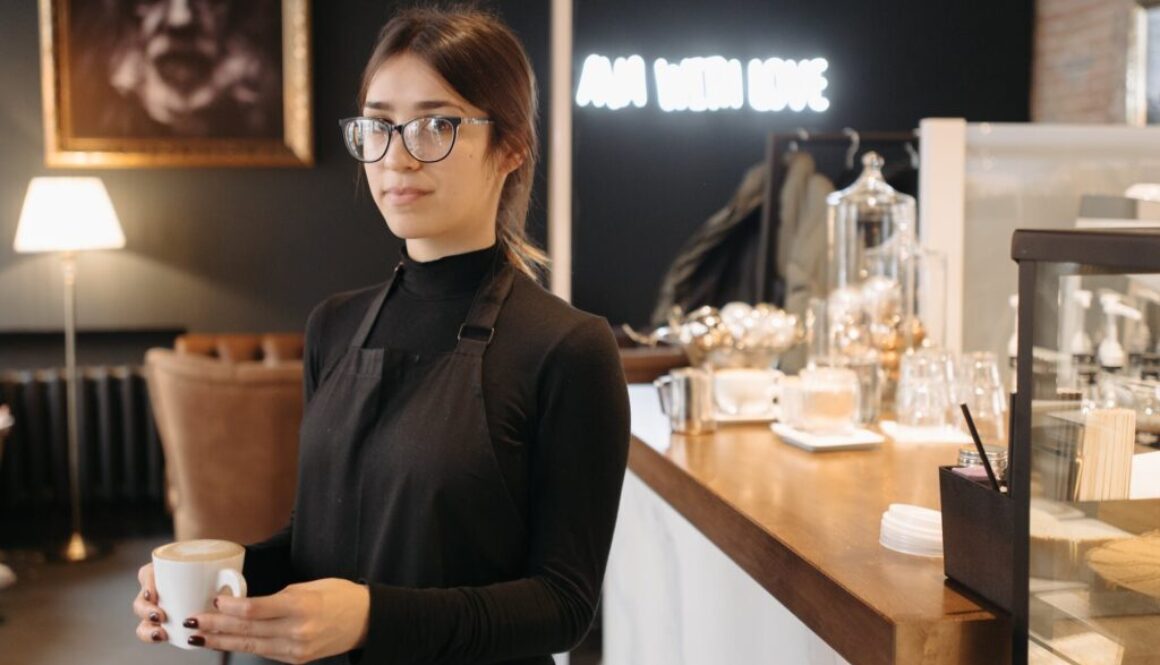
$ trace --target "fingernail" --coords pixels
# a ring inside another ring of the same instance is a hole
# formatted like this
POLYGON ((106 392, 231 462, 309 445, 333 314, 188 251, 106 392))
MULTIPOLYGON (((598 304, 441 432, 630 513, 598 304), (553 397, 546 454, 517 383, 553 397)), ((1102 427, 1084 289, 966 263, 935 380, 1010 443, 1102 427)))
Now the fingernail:
POLYGON ((186 628, 193 629, 198 628, 198 623, 197 619, 193 618, 189 618, 184 621, 182 625, 186 628))
POLYGON ((148 617, 149 621, 155 624, 160 624, 160 617, 158 612, 154 611, 149 614, 148 617))
POLYGON ((161 632, 158 630, 156 630, 151 633, 151 637, 152 641, 157 642, 163 641, 162 640, 161 632))
POLYGON ((151 602, 152 598, 151 594, 149 590, 144 590, 143 596, 144 598, 147 602, 151 602))
POLYGON ((205 643, 205 639, 201 636, 195 635, 188 638, 188 644, 193 646, 202 647, 205 643))

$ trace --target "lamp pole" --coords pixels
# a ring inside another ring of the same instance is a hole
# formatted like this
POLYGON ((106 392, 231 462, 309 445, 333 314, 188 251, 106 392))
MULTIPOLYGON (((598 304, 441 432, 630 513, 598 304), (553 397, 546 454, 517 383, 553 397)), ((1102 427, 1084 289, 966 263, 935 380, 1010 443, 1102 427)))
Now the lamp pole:
POLYGON ((71 251, 62 252, 62 270, 64 285, 66 373, 67 432, 68 440, 70 496, 71 502, 71 534, 68 542, 60 552, 55 553, 58 559, 67 562, 80 562, 93 559, 103 554, 105 549, 85 539, 82 533, 82 505, 81 494, 78 402, 79 384, 76 355, 76 253, 71 251))

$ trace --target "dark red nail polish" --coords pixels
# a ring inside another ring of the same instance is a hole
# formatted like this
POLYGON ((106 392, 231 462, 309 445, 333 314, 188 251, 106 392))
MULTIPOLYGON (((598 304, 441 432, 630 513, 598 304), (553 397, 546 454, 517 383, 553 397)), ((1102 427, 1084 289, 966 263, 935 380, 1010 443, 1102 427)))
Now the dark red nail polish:
POLYGON ((188 644, 193 646, 202 647, 205 643, 205 639, 201 636, 195 635, 188 638, 188 644))
POLYGON ((148 590, 144 590, 143 595, 144 599, 148 602, 152 600, 150 591, 148 590))
POLYGON ((152 641, 157 642, 162 641, 161 632, 158 630, 156 630, 151 633, 151 637, 152 641))
POLYGON ((149 621, 155 624, 159 624, 160 620, 159 613, 154 611, 149 614, 148 617, 149 621))
POLYGON ((182 625, 186 628, 193 629, 198 628, 198 623, 197 619, 193 618, 189 618, 184 621, 182 625))

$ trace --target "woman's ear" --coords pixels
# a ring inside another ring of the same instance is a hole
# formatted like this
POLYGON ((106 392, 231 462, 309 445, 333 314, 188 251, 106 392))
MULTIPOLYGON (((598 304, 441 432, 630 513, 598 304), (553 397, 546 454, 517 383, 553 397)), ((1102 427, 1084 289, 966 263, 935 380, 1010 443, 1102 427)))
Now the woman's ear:
POLYGON ((512 150, 505 150, 502 158, 500 162, 500 167, 502 175, 506 176, 519 169, 525 161, 525 157, 524 152, 512 150))

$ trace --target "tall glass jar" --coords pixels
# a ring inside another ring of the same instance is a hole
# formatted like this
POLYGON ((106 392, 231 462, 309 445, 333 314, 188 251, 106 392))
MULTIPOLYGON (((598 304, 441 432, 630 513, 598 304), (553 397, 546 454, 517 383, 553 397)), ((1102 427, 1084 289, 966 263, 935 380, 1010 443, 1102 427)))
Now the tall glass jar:
POLYGON ((916 317, 919 258, 922 254, 917 245, 915 199, 892 188, 881 173, 884 161, 878 153, 871 151, 862 156, 863 171, 852 185, 827 196, 828 286, 831 335, 840 337, 844 330, 849 340, 835 339, 840 355, 864 357, 872 351, 883 371, 883 397, 889 403, 898 374, 899 360, 903 353, 922 344, 924 331, 916 317), (851 320, 855 310, 859 313, 859 326, 842 325, 851 320), (842 352, 845 345, 851 353, 842 352))
POLYGON ((858 285, 872 275, 883 275, 901 283, 899 260, 902 250, 916 243, 915 222, 915 198, 892 189, 881 173, 884 161, 878 153, 871 151, 862 156, 863 171, 857 180, 847 188, 831 193, 827 198, 827 227, 829 268, 828 291, 858 285))

